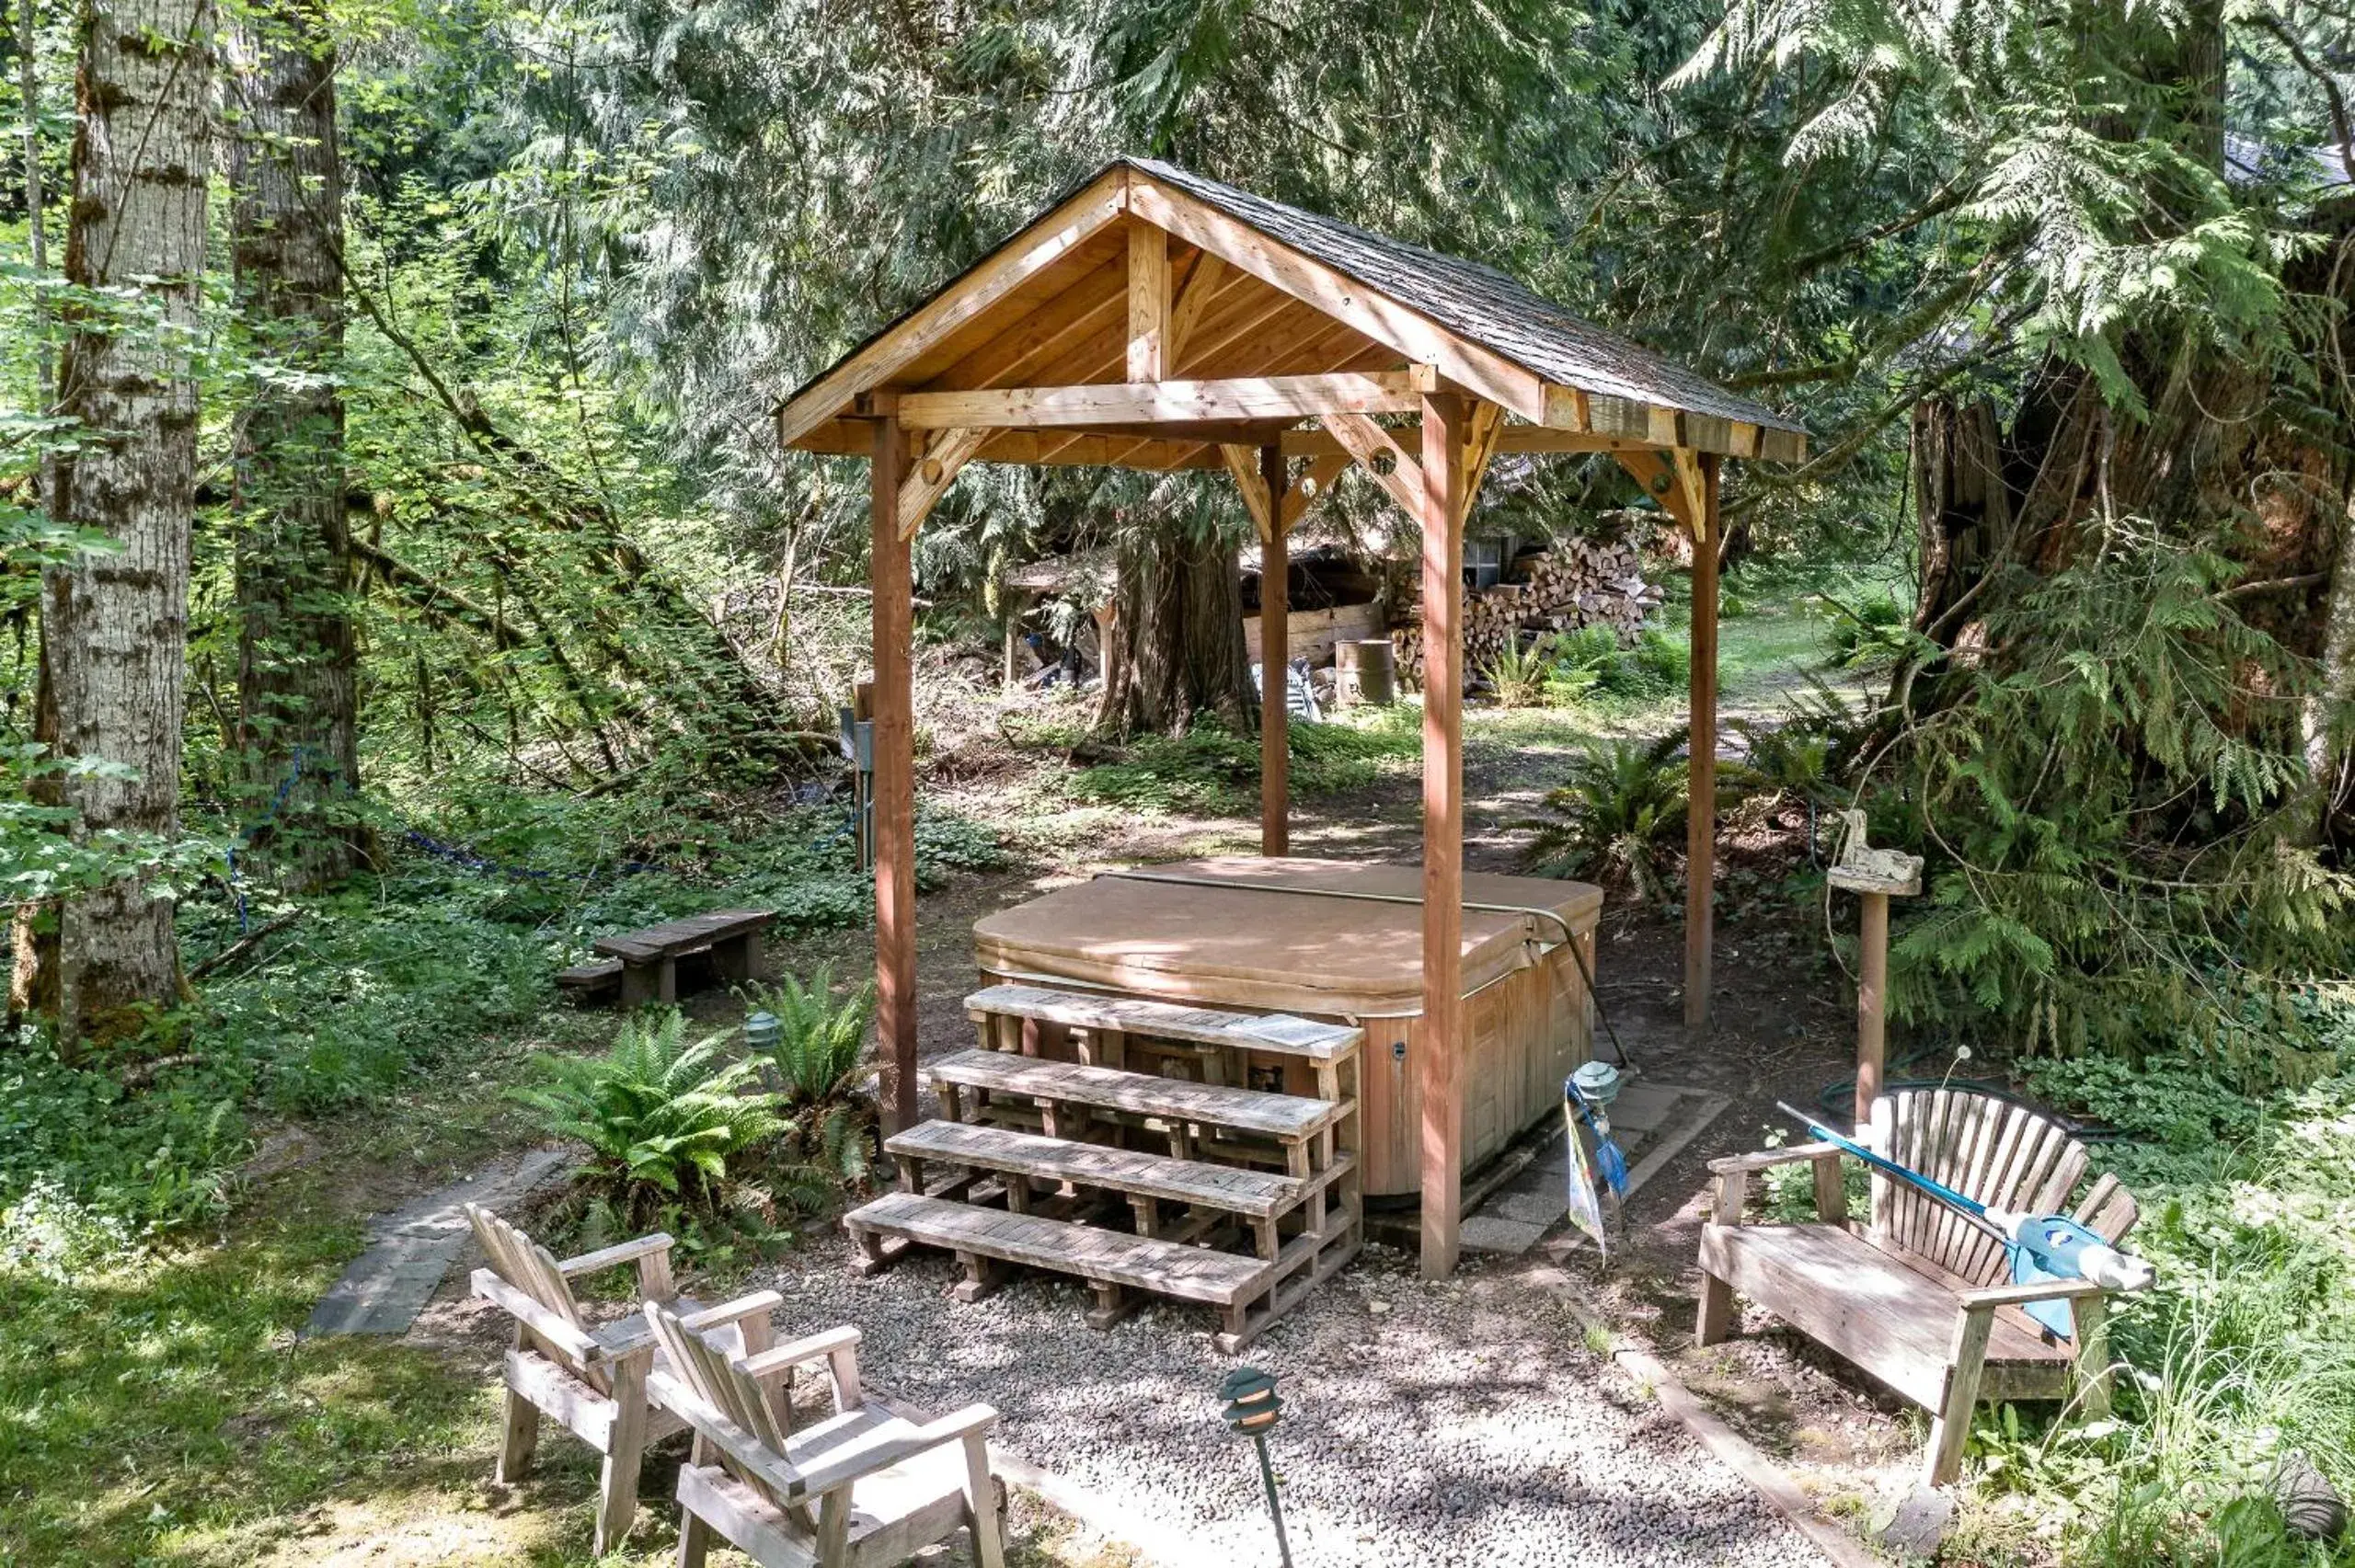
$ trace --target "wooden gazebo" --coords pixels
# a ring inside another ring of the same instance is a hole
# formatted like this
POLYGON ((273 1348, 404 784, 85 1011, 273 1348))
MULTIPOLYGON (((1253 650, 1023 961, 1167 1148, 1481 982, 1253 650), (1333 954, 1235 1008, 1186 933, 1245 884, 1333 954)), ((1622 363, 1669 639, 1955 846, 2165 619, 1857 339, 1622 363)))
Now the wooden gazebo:
MULTIPOLYGON (((1488 463, 1497 452, 1612 452, 1694 536, 1686 1017, 1695 1031, 1709 1024, 1717 665, 1717 525, 1719 469, 1726 457, 1797 461, 1806 453, 1801 427, 1558 308, 1497 270, 1396 241, 1150 160, 1120 159, 782 403, 775 417, 786 447, 871 459, 877 960, 885 1110, 898 1127, 914 1122, 916 1029, 910 551, 914 531, 967 461, 1231 471, 1263 541, 1265 646, 1285 647, 1286 532, 1351 462, 1361 465, 1420 526, 1427 669, 1424 705, 1423 1017, 1435 1039, 1461 1036, 1463 525, 1488 463)), ((1463 1065, 1459 1052, 1422 1059, 1422 1268, 1435 1276, 1453 1268, 1460 1220, 1463 1065)), ((1287 850, 1287 720, 1282 681, 1264 681, 1262 852, 1287 850)))

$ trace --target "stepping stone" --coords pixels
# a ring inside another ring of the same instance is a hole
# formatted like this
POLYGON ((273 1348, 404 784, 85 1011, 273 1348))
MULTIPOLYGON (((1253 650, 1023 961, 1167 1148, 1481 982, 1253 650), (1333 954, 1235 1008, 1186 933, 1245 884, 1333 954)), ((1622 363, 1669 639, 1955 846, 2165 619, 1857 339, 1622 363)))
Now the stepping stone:
MULTIPOLYGON (((1639 1081, 1627 1086, 1609 1109, 1614 1137, 1630 1165, 1627 1196, 1632 1197, 1729 1106, 1725 1095, 1685 1086, 1639 1081)), ((1488 1197, 1462 1225, 1461 1244, 1467 1251, 1523 1253, 1567 1215, 1568 1144, 1558 1135, 1525 1173, 1488 1197)))
POLYGON ((371 1243, 318 1300, 301 1337, 347 1333, 397 1335, 405 1333, 441 1283, 470 1236, 464 1205, 476 1202, 496 1210, 512 1206, 571 1160, 562 1150, 534 1150, 511 1166, 503 1164, 416 1199, 371 1225, 371 1243))

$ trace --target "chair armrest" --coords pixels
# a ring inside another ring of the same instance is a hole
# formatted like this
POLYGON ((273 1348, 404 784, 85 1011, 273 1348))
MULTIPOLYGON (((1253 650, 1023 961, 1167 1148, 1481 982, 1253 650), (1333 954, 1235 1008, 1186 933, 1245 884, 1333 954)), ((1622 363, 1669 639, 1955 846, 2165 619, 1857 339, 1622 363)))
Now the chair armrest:
POLYGON ((998 1416, 993 1406, 976 1402, 929 1423, 919 1428, 918 1435, 928 1448, 986 1433, 995 1425, 998 1416))
POLYGON ((713 1328, 774 1310, 784 1299, 780 1293, 773 1289, 753 1292, 728 1302, 681 1316, 682 1325, 692 1332, 704 1333, 713 1328))
POLYGON ((2104 1295, 2106 1288, 2095 1282, 2082 1279, 2051 1279, 2035 1283, 1979 1288, 1959 1293, 1957 1300, 1963 1310, 2016 1305, 2049 1299, 2069 1299, 2104 1295))
POLYGON ((861 1333, 856 1327, 843 1326, 766 1350, 743 1359, 743 1371, 760 1381, 798 1366, 828 1358, 839 1352, 856 1349, 861 1341, 861 1333))
POLYGON ((562 1261, 557 1265, 562 1275, 568 1278, 632 1263, 650 1253, 669 1252, 674 1241, 668 1233, 656 1232, 562 1261))
POLYGON ((471 1275, 472 1292, 495 1303, 545 1341, 586 1365, 604 1358, 604 1350, 588 1333, 556 1314, 488 1268, 478 1268, 471 1275))
POLYGON ((1711 1161, 1707 1168, 1714 1173, 1754 1173, 1779 1166, 1843 1152, 1838 1146, 1828 1142, 1815 1142, 1759 1151, 1711 1161))

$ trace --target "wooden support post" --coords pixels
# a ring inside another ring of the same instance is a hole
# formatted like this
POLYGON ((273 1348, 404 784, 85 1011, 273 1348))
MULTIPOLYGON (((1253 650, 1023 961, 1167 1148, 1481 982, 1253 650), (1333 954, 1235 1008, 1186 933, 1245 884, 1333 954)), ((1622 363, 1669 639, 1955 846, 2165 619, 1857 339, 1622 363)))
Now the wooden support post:
POLYGON ((887 1134, 916 1123, 917 979, 914 915, 911 537, 900 526, 899 495, 907 466, 906 437, 897 420, 887 417, 874 421, 871 471, 871 562, 874 688, 873 754, 874 769, 875 931, 880 1097, 887 1134))
POLYGON ((1420 1092, 1421 1181, 1420 1266, 1425 1278, 1450 1275, 1458 1258, 1461 1212, 1464 1012, 1460 983, 1462 916, 1462 577, 1464 458, 1470 410, 1458 394, 1434 393, 1423 397, 1420 508, 1425 664, 1423 733, 1424 821, 1421 1059, 1417 1069, 1420 1092))
POLYGON ((1261 837, 1263 856, 1281 856, 1289 853, 1288 650, 1288 536, 1282 522, 1289 473, 1280 446, 1270 444, 1260 449, 1261 477, 1267 490, 1270 525, 1263 541, 1260 596, 1262 821, 1261 837))
POLYGON ((1127 321, 1126 379, 1132 383, 1157 383, 1167 375, 1171 298, 1167 234, 1156 225, 1132 218, 1127 230, 1127 321))
POLYGON ((1890 895, 1884 892, 1862 892, 1862 913, 1856 1070, 1853 1125, 1862 1127, 1869 1125, 1872 1106, 1881 1092, 1885 1065, 1885 1007, 1889 939, 1890 895))
POLYGON ((1017 651, 1021 639, 1020 622, 1027 607, 1027 595, 1010 587, 1001 587, 1001 610, 1005 618, 1003 646, 1002 690, 1009 693, 1016 690, 1018 681, 1017 651))
POLYGON ((1720 459, 1706 454, 1699 460, 1703 480, 1702 527, 1694 529, 1690 644, 1690 722, 1688 786, 1687 884, 1685 911, 1685 1022, 1689 1033, 1705 1034, 1710 1029, 1713 956, 1714 813, 1717 766, 1717 626, 1720 459))

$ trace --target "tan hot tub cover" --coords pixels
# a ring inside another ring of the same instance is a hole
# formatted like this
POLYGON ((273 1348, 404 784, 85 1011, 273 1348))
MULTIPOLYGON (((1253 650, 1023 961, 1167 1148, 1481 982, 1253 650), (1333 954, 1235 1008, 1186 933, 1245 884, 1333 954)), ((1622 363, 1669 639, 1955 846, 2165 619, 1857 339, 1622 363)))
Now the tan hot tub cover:
MULTIPOLYGON (((1347 1017, 1405 1017, 1421 1013, 1421 870, 1414 865, 1231 855, 1142 867, 1061 889, 980 920, 974 927, 977 967, 1001 978, 1042 977, 1166 1000, 1347 1017), (1375 895, 1414 902, 1380 902, 1345 895, 1375 895)), ((1463 916, 1462 985, 1467 997, 1526 966, 1563 936, 1553 920, 1526 912, 1491 912, 1467 907, 1463 916)), ((1464 901, 1550 910, 1576 933, 1591 928, 1601 906, 1602 891, 1591 884, 1466 873, 1464 901)))

